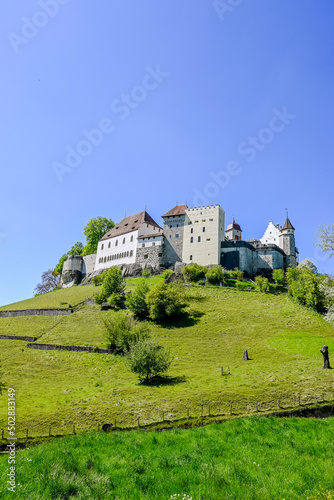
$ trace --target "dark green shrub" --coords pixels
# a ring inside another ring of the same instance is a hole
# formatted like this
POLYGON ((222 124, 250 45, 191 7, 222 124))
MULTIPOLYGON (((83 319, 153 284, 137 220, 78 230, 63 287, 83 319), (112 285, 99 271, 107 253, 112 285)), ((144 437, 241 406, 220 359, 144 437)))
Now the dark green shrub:
POLYGON ((119 296, 120 301, 122 296, 124 299, 125 282, 123 284, 122 271, 116 267, 111 267, 105 274, 102 287, 101 292, 95 294, 94 298, 97 303, 100 304, 104 302, 113 294, 119 296))
POLYGON ((151 274, 151 271, 148 269, 143 269, 142 272, 142 277, 145 278, 149 278, 151 274))
POLYGON ((109 347, 114 353, 123 354, 127 352, 132 344, 139 341, 145 340, 149 338, 149 326, 145 323, 140 323, 134 320, 128 315, 122 311, 112 314, 109 318, 104 320, 104 324, 106 329, 106 335, 109 345, 109 347))
POLYGON ((265 277, 260 276, 256 276, 255 279, 255 283, 258 285, 261 292, 265 293, 269 292, 270 287, 269 280, 265 277))
POLYGON ((131 310, 136 317, 144 318, 148 317, 149 313, 149 308, 146 302, 146 296, 149 291, 149 287, 145 279, 142 279, 139 283, 133 292, 126 297, 126 307, 131 310))
POLYGON ((162 274, 162 277, 165 281, 172 273, 173 275, 173 271, 170 269, 166 269, 162 274))
POLYGON ((284 281, 285 278, 283 269, 274 269, 272 273, 272 277, 275 282, 276 285, 281 285, 285 282, 284 281))
POLYGON ((99 285, 103 284, 104 278, 105 280, 106 272, 104 272, 99 275, 94 277, 92 280, 95 286, 99 286, 99 285))
POLYGON ((146 296, 146 302, 149 308, 149 317, 155 321, 162 321, 173 318, 178 317, 182 315, 187 304, 184 299, 178 286, 173 284, 165 284, 164 282, 160 282, 153 286, 146 296))
POLYGON ((321 289, 321 278, 307 268, 299 267, 294 268, 290 267, 286 274, 288 286, 288 294, 299 303, 316 311, 321 313, 326 310, 326 299, 324 293, 321 289))
POLYGON ((224 276, 223 271, 221 266, 217 265, 209 269, 206 274, 206 278, 208 283, 212 285, 218 285, 223 282, 224 276))
POLYGON ((131 371, 138 374, 140 379, 143 380, 148 381, 159 374, 165 373, 169 368, 173 360, 173 358, 168 350, 151 340, 142 340, 144 341, 139 341, 132 345, 126 356, 127 363, 131 371))
POLYGON ((199 264, 193 263, 192 264, 185 266, 182 270, 182 274, 185 280, 185 281, 192 282, 197 282, 205 278, 206 274, 208 270, 206 267, 198 265, 199 264))

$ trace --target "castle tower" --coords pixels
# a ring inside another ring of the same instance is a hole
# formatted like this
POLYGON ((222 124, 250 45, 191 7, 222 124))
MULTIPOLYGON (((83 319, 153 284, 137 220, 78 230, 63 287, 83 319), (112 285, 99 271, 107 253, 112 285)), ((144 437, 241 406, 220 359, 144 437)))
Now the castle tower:
POLYGON ((295 229, 292 225, 287 215, 285 223, 282 229, 281 228, 281 233, 279 237, 279 245, 286 255, 286 267, 295 266, 297 262, 296 256, 295 235, 294 233, 295 229))
POLYGON ((177 262, 182 262, 183 258, 183 248, 184 228, 187 205, 177 205, 162 216, 163 222, 163 229, 165 252, 165 265, 169 266, 173 265, 177 262))
POLYGON ((236 223, 233 216, 233 222, 230 224, 228 226, 226 230, 226 239, 229 240, 241 240, 242 238, 242 230, 239 224, 236 223))

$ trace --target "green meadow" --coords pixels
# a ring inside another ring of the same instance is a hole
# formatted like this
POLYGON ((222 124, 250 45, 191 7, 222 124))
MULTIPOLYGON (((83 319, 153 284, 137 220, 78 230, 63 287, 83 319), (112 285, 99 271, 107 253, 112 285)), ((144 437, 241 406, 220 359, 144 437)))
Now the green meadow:
POLYGON ((171 499, 214 500, 303 500, 334 499, 334 483, 333 467, 334 451, 334 417, 326 420, 304 419, 283 419, 250 417, 188 430, 175 429, 165 432, 149 432, 139 431, 103 433, 91 432, 59 439, 16 452, 16 493, 7 490, 6 477, 8 467, 6 454, 0 457, 0 495, 1 499, 57 500, 74 498, 80 500, 98 499, 103 500, 167 500, 171 499))
MULTIPOLYGON (((116 422, 118 427, 130 427, 138 424, 138 416, 141 425, 168 420, 199 417, 202 401, 204 418, 210 413, 229 416, 231 401, 233 405, 232 414, 247 414, 255 411, 257 401, 259 413, 278 406, 278 399, 282 407, 295 407, 300 396, 301 404, 319 401, 324 393, 325 400, 334 400, 334 371, 324 370, 320 350, 324 345, 328 345, 330 354, 334 351, 334 329, 320 316, 294 303, 285 295, 274 295, 232 288, 206 287, 183 287, 189 299, 188 317, 177 322, 161 325, 151 324, 152 336, 173 352, 174 360, 168 375, 149 385, 141 384, 136 375, 130 372, 121 356, 91 353, 34 350, 26 347, 27 342, 17 340, 0 340, 3 378, 7 386, 16 389, 18 437, 25 437, 27 428, 30 436, 48 436, 50 426, 52 435, 70 433, 75 425, 77 432, 96 428, 104 422, 116 422), (249 361, 242 361, 243 350, 248 349, 249 361)), ((56 291, 2 308, 74 307, 74 313, 68 316, 54 317, 40 317, 0 318, 0 334, 37 336, 40 343, 107 347, 103 320, 115 312, 102 311, 98 305, 85 305, 85 298, 92 297, 99 287, 84 286, 56 291)), ((6 429, 6 392, 1 396, 0 429, 6 429)), ((131 279, 127 284, 128 289, 133 289, 138 283, 138 279, 131 279)), ((162 278, 151 278, 151 284, 162 278)))

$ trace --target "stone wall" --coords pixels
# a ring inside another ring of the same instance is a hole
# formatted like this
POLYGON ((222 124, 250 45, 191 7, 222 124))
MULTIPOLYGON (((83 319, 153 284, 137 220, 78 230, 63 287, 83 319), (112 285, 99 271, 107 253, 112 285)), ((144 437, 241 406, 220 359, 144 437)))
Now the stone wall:
POLYGON ((97 348, 90 346, 77 346, 65 345, 43 344, 38 344, 34 343, 32 344, 27 344, 26 348, 29 348, 41 350, 55 350, 68 351, 81 352, 100 353, 104 353, 109 354, 113 352, 109 349, 97 348))
POLYGON ((140 265, 143 268, 149 266, 155 268, 159 268, 164 264, 165 260, 165 255, 164 246, 158 246, 152 247, 154 246, 142 248, 140 247, 137 249, 136 264, 140 265))
POLYGON ((0 335, 0 339, 20 340, 21 340, 29 342, 34 342, 38 337, 21 336, 5 335, 0 335))
POLYGON ((165 252, 165 260, 164 264, 167 266, 175 265, 175 262, 182 262, 183 250, 184 224, 185 215, 180 215, 178 216, 172 216, 164 218, 164 224, 163 228, 165 252))
POLYGON ((84 276, 93 272, 95 269, 96 256, 97 254, 95 253, 93 254, 87 255, 82 257, 83 261, 82 270, 82 275, 84 276))
POLYGON ((67 308, 69 309, 37 309, 15 310, 0 310, 0 318, 27 316, 41 315, 46 316, 59 316, 68 315, 73 313, 73 309, 67 308))

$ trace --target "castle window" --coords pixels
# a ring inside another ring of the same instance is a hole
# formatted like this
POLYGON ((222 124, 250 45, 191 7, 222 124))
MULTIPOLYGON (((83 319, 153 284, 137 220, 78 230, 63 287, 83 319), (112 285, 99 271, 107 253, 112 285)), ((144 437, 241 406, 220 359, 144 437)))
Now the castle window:
POLYGON ((235 239, 236 240, 238 240, 238 236, 236 234, 235 239))
POLYGON ((111 242, 108 243, 108 248, 110 248, 111 244, 111 242))
POLYGON ((142 243, 142 248, 145 248, 145 243, 142 243))
POLYGON ((147 224, 147 229, 149 226, 149 224, 147 224))
POLYGON ((193 228, 191 228, 191 233, 193 233, 193 228))
POLYGON ((157 229, 155 228, 157 227, 153 226, 153 230, 157 229))
POLYGON ((144 259, 148 259, 148 254, 145 254, 144 257, 144 259))
POLYGON ((155 246, 155 242, 152 242, 152 246, 154 247, 155 246))
POLYGON ((106 257, 104 257, 104 262, 106 262, 106 257))
POLYGON ((174 226, 170 225, 169 227, 172 228, 174 226))
POLYGON ((104 244, 101 245, 101 250, 103 250, 104 246, 104 244))
POLYGON ((133 235, 131 235, 130 242, 133 242, 133 235))
POLYGON ((193 260, 193 256, 191 254, 190 256, 190 261, 192 261, 193 260))
POLYGON ((129 257, 129 251, 127 251, 126 254, 127 257, 129 257))
POLYGON ((170 234, 169 236, 170 240, 172 237, 170 234))
POLYGON ((161 257, 162 257, 162 253, 159 253, 158 256, 161 257))
POLYGON ((208 238, 207 239, 206 241, 210 241, 212 239, 208 238))
POLYGON ((206 222, 206 219, 203 219, 202 222, 206 222))
POLYGON ((118 246, 118 240, 115 241, 115 246, 118 246))
POLYGON ((212 217, 210 220, 209 218, 209 221, 213 221, 212 217))
POLYGON ((200 221, 196 220, 195 219, 195 223, 198 223, 200 221))
POLYGON ((179 227, 179 224, 177 224, 176 227, 179 227))
POLYGON ((176 233, 175 238, 179 238, 179 234, 177 234, 176 233))
POLYGON ((203 227, 202 231, 204 234, 205 230, 205 227, 203 227))
POLYGON ((201 241, 201 237, 199 235, 198 237, 198 242, 200 242, 201 241))
POLYGON ((134 256, 133 255, 133 250, 131 250, 130 253, 130 257, 134 256))
POLYGON ((193 243, 193 237, 190 238, 190 243, 193 243))
POLYGON ((123 241, 123 243, 124 245, 126 240, 124 236, 123 241))

